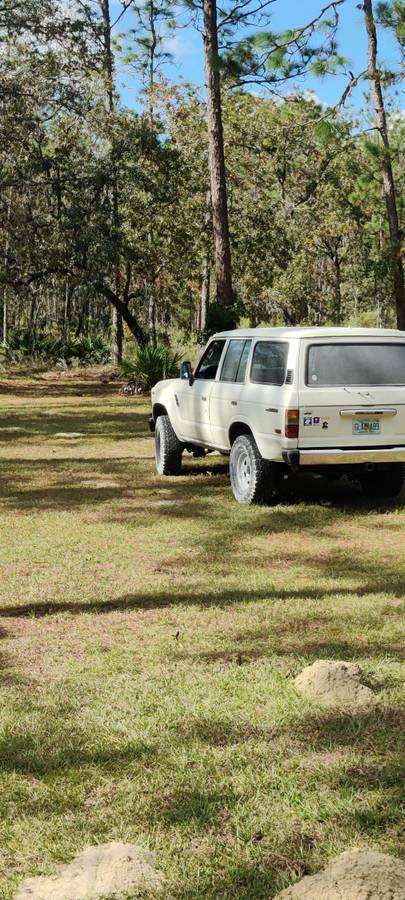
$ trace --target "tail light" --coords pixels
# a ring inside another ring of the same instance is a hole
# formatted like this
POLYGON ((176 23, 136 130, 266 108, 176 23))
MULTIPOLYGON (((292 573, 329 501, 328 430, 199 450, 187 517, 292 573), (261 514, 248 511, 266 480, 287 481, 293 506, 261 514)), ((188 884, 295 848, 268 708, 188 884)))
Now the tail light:
POLYGON ((299 434, 299 409, 286 409, 285 418, 285 436, 288 438, 297 439, 299 434))

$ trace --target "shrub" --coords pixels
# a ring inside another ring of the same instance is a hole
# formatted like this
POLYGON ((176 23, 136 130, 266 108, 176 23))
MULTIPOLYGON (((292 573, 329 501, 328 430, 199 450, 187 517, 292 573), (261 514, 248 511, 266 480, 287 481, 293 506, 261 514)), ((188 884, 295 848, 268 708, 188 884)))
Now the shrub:
POLYGON ((75 359, 77 364, 86 365, 102 364, 109 361, 111 351, 101 335, 76 338, 72 338, 66 341, 49 333, 41 332, 34 336, 28 331, 14 331, 9 334, 7 350, 9 354, 16 362, 28 357, 38 358, 54 362, 63 360, 68 367, 75 359))
POLYGON ((130 385, 140 389, 145 392, 151 389, 159 380, 177 376, 181 359, 181 354, 172 351, 164 346, 157 346, 148 346, 138 349, 133 357, 124 359, 121 365, 122 374, 127 378, 130 385))

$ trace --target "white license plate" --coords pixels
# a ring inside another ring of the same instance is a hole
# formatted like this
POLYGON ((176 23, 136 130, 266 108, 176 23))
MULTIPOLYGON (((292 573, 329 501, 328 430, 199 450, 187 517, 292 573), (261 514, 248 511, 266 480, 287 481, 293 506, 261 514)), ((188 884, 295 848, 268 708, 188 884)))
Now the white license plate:
POLYGON ((376 420, 354 419, 352 425, 352 433, 356 435, 373 434, 378 434, 381 432, 380 421, 376 420))

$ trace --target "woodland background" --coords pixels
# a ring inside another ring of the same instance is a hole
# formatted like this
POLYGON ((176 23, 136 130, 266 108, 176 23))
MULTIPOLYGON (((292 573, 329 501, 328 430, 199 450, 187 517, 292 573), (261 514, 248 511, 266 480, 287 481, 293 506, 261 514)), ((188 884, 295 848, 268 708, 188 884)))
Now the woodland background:
POLYGON ((271 31, 271 13, 277 0, 227 0, 217 7, 214 0, 185 0, 182 6, 166 0, 70 0, 62 3, 55 0, 3 0, 0 9, 0 188, 0 306, 3 353, 14 360, 37 355, 72 362, 120 362, 124 353, 153 344, 191 349, 220 327, 235 324, 351 324, 405 327, 405 307, 402 257, 405 122, 398 103, 399 70, 380 67, 377 47, 380 30, 389 28, 401 52, 405 30, 405 8, 402 0, 373 6, 370 0, 361 5, 368 44, 368 59, 346 60, 339 52, 339 14, 344 0, 321 6, 316 18, 302 26, 279 34, 271 31), (168 76, 167 36, 181 26, 186 12, 189 26, 200 30, 206 77, 205 89, 168 76), (327 107, 305 88, 307 73, 325 79, 344 72, 348 85, 336 106, 327 107), (120 95, 117 73, 123 65, 137 73, 140 87, 135 110, 126 107, 120 95), (350 104, 352 90, 363 87, 364 108, 355 115, 350 104))

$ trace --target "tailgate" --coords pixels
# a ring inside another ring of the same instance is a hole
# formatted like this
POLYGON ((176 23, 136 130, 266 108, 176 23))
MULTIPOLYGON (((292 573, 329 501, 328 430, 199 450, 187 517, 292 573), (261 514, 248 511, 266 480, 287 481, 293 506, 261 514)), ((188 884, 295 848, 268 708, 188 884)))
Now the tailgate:
POLYGON ((320 396, 318 392, 309 398, 304 392, 300 393, 300 418, 298 446, 302 448, 309 447, 329 447, 376 446, 405 445, 405 405, 399 401, 404 398, 391 397, 391 402, 369 403, 347 403, 347 396, 320 396))
POLYGON ((343 344, 318 345, 313 341, 303 347, 299 396, 300 417, 298 446, 303 449, 307 448, 382 447, 405 445, 405 342, 392 348, 388 344, 375 345, 343 344), (355 384, 330 385, 315 383, 340 378, 349 380, 351 376, 371 382, 363 385, 355 384), (389 385, 373 385, 373 378, 383 379, 394 376, 403 380, 403 384, 389 385), (394 366, 391 362, 394 356, 394 366))

